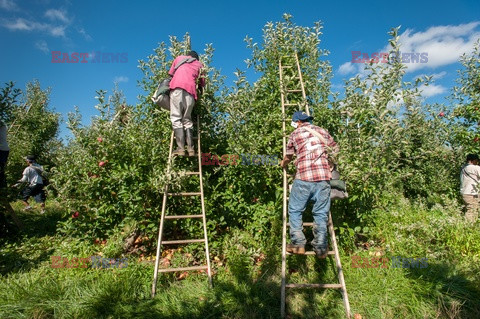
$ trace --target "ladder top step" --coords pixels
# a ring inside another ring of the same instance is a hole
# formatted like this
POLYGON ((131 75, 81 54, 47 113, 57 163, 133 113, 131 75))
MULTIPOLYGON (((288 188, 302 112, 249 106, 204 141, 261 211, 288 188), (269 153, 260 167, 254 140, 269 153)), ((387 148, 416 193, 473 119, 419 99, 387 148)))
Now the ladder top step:
POLYGON ((208 268, 208 266, 193 266, 189 267, 185 267, 173 268, 157 269, 159 273, 172 272, 186 271, 201 270, 207 270, 208 268))
POLYGON ((340 284, 286 284, 286 288, 324 288, 328 289, 330 288, 337 289, 341 289, 344 287, 340 284))
POLYGON ((196 218, 201 218, 204 216, 200 214, 201 215, 171 215, 163 217, 166 219, 179 219, 196 218))
MULTIPOLYGON (((313 226, 313 222, 305 222, 304 221, 303 226, 312 227, 313 226)), ((287 223, 287 227, 291 226, 290 225, 290 223, 287 223)))
POLYGON ((199 192, 181 192, 179 193, 167 193, 167 195, 172 196, 199 196, 203 193, 199 192))
MULTIPOLYGON (((304 255, 315 255, 315 252, 313 251, 306 251, 304 255)), ((328 253, 326 254, 331 255, 335 255, 335 252, 333 251, 328 251, 328 253)), ((288 252, 286 252, 286 255, 302 255, 300 254, 292 254, 288 252)))
POLYGON ((184 172, 185 175, 200 175, 200 172, 195 172, 191 171, 193 172, 184 172))
POLYGON ((196 243, 205 242, 205 239, 188 239, 186 240, 175 240, 167 241, 163 241, 160 243, 166 245, 173 244, 179 244, 196 243))

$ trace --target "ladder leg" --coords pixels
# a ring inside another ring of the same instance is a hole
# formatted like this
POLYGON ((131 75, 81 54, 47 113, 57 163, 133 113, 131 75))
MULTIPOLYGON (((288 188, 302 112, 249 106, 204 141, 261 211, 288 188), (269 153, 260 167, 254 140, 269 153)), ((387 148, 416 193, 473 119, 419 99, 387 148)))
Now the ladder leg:
POLYGON ((287 178, 286 171, 284 168, 283 179, 284 188, 283 197, 283 214, 282 237, 282 254, 281 285, 281 317, 285 319, 286 295, 286 250, 287 214, 287 178))
MULTIPOLYGON (((283 221, 282 230, 282 258, 281 281, 281 318, 285 318, 286 312, 286 258, 286 242, 287 220, 287 196, 288 186, 287 173, 286 169, 283 169, 283 210, 282 217, 283 221)), ((285 112, 285 98, 283 90, 283 76, 281 60, 279 60, 280 79, 281 87, 281 96, 282 116, 283 120, 282 123, 283 141, 283 156, 287 155, 286 154, 286 135, 285 112)))
POLYGON ((200 123, 200 119, 198 114, 197 117, 197 134, 198 138, 197 141, 198 147, 197 145, 198 167, 200 176, 199 177, 200 181, 201 203, 202 215, 203 225, 205 244, 205 252, 207 264, 207 273, 210 287, 212 287, 212 277, 210 259, 209 254, 208 239, 206 221, 205 203, 204 199, 203 178, 202 170, 201 151, 201 140, 200 123))
MULTIPOLYGON (((157 245, 155 265, 154 273, 154 277, 152 287, 152 297, 154 297, 156 293, 156 288, 158 276, 158 271, 161 254, 161 247, 163 228, 165 214, 167 197, 168 189, 168 182, 165 186, 164 191, 162 206, 161 216, 159 230, 157 245)), ((173 131, 171 134, 171 138, 169 150, 169 155, 167 167, 167 176, 169 175, 172 158, 172 154, 174 137, 173 131)))
POLYGON ((347 318, 350 318, 351 314, 350 313, 350 307, 344 277, 340 259, 337 245, 336 238, 334 230, 332 218, 331 216, 331 212, 329 212, 329 217, 328 226, 331 238, 331 242, 334 250, 335 255, 334 256, 337 269, 339 282, 342 286, 341 290, 345 309, 347 318))
POLYGON ((298 71, 301 88, 303 100, 306 114, 310 116, 310 112, 306 99, 306 93, 303 78, 301 70, 300 63, 297 52, 295 52, 295 58, 297 66, 297 71, 298 71))
MULTIPOLYGON (((338 276, 339 284, 287 284, 286 279, 286 247, 287 225, 287 212, 288 208, 287 204, 288 184, 286 171, 284 168, 283 173, 283 216, 282 241, 281 298, 281 317, 285 319, 286 313, 286 288, 310 287, 321 288, 330 288, 341 289, 342 296, 347 318, 351 318, 350 307, 340 259, 331 214, 329 211, 329 216, 328 227, 331 239, 331 244, 333 247, 335 262, 338 276)), ((310 115, 302 73, 297 52, 295 52, 295 61, 298 74, 298 79, 302 90, 294 89, 289 89, 285 87, 289 84, 284 82, 284 69, 290 69, 295 67, 292 65, 282 65, 282 58, 279 59, 279 70, 280 90, 282 113, 283 150, 284 157, 286 153, 286 107, 298 106, 298 110, 304 109, 308 116, 310 115), (302 93, 303 102, 293 103, 289 102, 286 94, 299 93, 302 93)))

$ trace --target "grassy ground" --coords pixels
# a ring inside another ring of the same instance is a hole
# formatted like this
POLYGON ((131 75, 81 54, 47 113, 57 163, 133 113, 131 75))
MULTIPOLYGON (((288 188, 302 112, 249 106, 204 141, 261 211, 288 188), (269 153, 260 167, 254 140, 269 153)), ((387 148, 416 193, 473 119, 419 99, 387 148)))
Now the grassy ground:
MULTIPOLYGON (((97 244, 59 236, 55 232, 56 222, 61 219, 61 208, 49 204, 47 215, 40 215, 38 211, 25 213, 17 206, 18 215, 25 225, 25 229, 0 241, 0 318, 280 318, 280 244, 274 236, 263 244, 245 231, 233 230, 223 239, 219 249, 214 250, 211 257, 214 270, 214 287, 209 289, 206 274, 192 272, 182 280, 177 280, 178 274, 160 275, 157 296, 152 299, 150 293, 154 265, 147 257, 129 256, 128 267, 121 269, 51 268, 51 256, 84 257, 95 255, 117 257, 122 245, 122 238, 114 238, 105 244, 97 244)), ((445 207, 427 208, 417 203, 400 202, 394 209, 374 211, 372 218, 375 222, 361 244, 356 247, 342 250, 342 261, 352 311, 365 318, 480 318, 480 225, 466 225, 458 214, 459 208, 453 202, 445 207), (353 268, 351 261, 352 256, 361 256, 370 260, 377 256, 391 259, 395 256, 428 258, 428 268, 392 268, 390 260, 387 268, 353 268)), ((340 293, 332 290, 294 290, 287 293, 288 318, 343 318, 345 314, 340 293)), ((332 260, 323 261, 307 256, 288 256, 289 282, 335 282, 332 260)), ((185 253, 176 251, 172 260, 185 258, 185 253)))

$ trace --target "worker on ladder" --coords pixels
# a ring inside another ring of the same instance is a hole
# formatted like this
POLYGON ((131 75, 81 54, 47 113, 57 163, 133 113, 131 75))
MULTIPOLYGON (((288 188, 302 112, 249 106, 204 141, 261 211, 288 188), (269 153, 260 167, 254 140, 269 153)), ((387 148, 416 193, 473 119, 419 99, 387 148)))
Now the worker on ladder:
POLYGON ((193 125, 191 115, 195 102, 198 98, 197 91, 197 79, 199 79, 199 90, 202 91, 205 84, 205 79, 200 76, 203 65, 199 60, 198 54, 194 51, 190 51, 187 55, 180 55, 174 60, 170 69, 169 74, 172 78, 170 82, 170 116, 177 146, 177 149, 173 151, 172 155, 185 156, 185 142, 186 140, 188 156, 195 156, 192 131, 193 125), (177 67, 180 63, 181 66, 177 67))
POLYGON ((293 113, 292 126, 296 128, 289 137, 285 156, 281 162, 281 167, 286 168, 296 154, 296 174, 290 194, 288 207, 291 244, 286 245, 287 252, 295 254, 304 254, 306 241, 303 229, 302 215, 309 201, 313 201, 313 207, 312 211, 314 220, 313 231, 314 238, 311 244, 318 258, 325 258, 328 252, 327 239, 327 226, 330 207, 330 188, 331 170, 328 155, 330 149, 335 155, 339 150, 337 144, 326 130, 311 124, 312 117, 301 111, 293 113))

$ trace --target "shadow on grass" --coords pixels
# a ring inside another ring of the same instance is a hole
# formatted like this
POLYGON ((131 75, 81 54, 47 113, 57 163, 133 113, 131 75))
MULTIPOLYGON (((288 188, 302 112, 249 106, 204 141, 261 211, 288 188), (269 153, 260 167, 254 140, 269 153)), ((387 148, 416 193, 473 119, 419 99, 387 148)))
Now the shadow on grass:
POLYGON ((47 213, 43 214, 40 214, 39 209, 27 212, 21 211, 17 211, 17 215, 22 222, 24 226, 20 233, 22 235, 29 237, 35 237, 54 236, 56 233, 56 227, 58 221, 62 220, 62 212, 61 208, 57 207, 47 207, 47 213))
POLYGON ((5 275, 12 272, 25 272, 36 267, 41 263, 48 260, 53 249, 47 245, 41 245, 42 237, 55 236, 57 222, 62 218, 60 209, 56 208, 50 208, 46 214, 42 214, 37 210, 26 212, 17 209, 15 212, 23 225, 22 229, 15 228, 10 232, 2 236, 0 249, 1 255, 0 270, 0 274, 5 275), (33 242, 29 242, 30 238, 33 242))
MULTIPOLYGON (((445 318, 457 318, 461 319, 480 318, 480 287, 478 283, 470 280, 460 273, 455 268, 444 263, 435 264, 433 263, 428 263, 428 267, 424 269, 411 268, 407 275, 418 282, 427 281, 431 283, 437 293, 438 306, 438 310, 445 318)), ((424 295, 425 300, 431 298, 431 290, 427 289, 424 295)))

